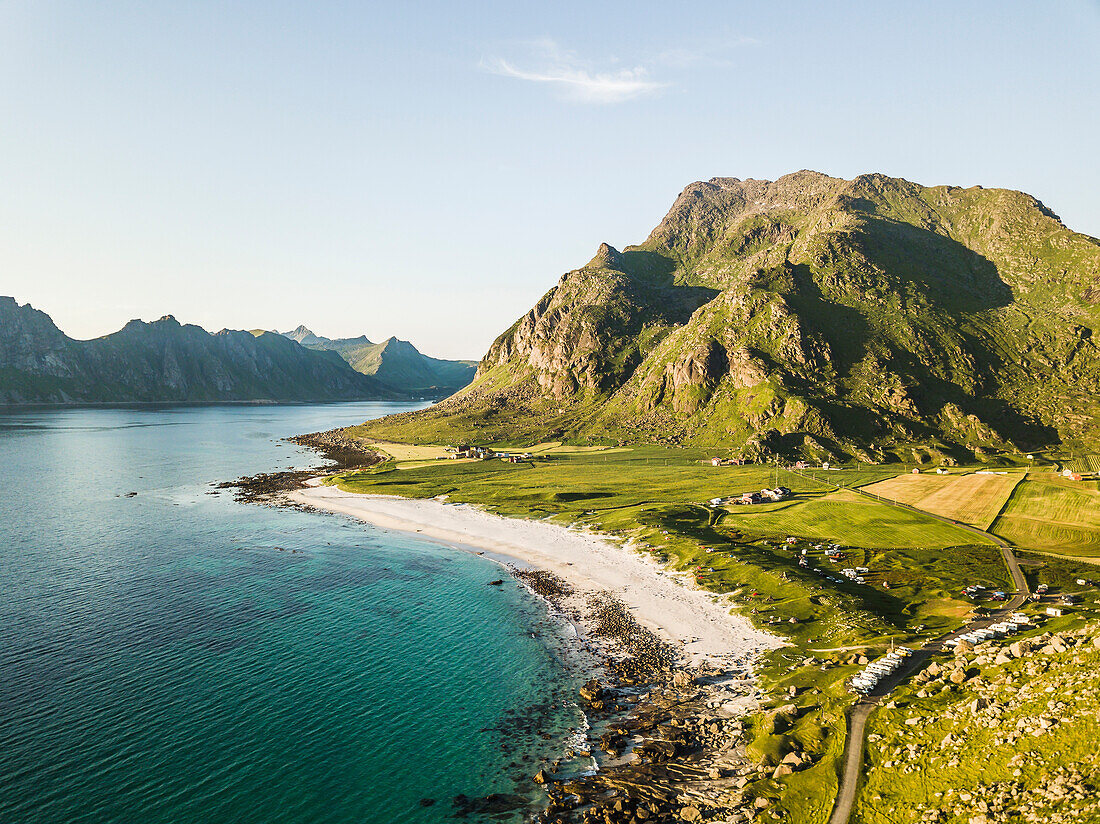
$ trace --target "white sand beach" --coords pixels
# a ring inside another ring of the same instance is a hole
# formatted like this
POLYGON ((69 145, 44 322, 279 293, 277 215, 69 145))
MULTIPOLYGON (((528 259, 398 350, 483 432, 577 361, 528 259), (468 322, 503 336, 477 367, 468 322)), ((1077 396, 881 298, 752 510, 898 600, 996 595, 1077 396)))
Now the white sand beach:
POLYGON ((347 514, 382 528, 414 533, 445 543, 483 550, 505 561, 553 572, 581 591, 608 591, 630 608, 637 621, 683 650, 685 661, 696 666, 706 661, 720 667, 732 665, 757 652, 783 645, 782 639, 754 628, 746 618, 732 613, 722 597, 695 588, 689 577, 668 572, 651 560, 616 541, 592 533, 544 522, 505 518, 468 505, 426 500, 350 493, 320 483, 320 479, 312 479, 309 488, 288 493, 292 501, 322 510, 347 514))

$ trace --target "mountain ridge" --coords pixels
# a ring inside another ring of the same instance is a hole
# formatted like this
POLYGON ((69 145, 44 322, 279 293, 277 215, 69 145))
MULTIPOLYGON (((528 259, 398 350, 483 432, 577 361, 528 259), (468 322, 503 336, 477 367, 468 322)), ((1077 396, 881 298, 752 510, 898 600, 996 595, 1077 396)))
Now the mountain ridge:
POLYGON ((463 388, 474 378, 477 362, 439 359, 422 354, 411 342, 392 336, 378 343, 374 343, 364 335, 354 338, 332 339, 316 335, 303 324, 291 331, 282 334, 297 341, 306 348, 336 352, 356 371, 374 378, 389 389, 411 395, 446 397, 463 388))
POLYGON ((68 338, 45 312, 6 296, 0 297, 0 404, 261 401, 313 401, 391 399, 400 397, 376 381, 349 368, 337 355, 309 350, 280 335, 224 329, 212 334, 198 326, 180 323, 170 314, 150 323, 133 319, 116 332, 86 341, 68 338))

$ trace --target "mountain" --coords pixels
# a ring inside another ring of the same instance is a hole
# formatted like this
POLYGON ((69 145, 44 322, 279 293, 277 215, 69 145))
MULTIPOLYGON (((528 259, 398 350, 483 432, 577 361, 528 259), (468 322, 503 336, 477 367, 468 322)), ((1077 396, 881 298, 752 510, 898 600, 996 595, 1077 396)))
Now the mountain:
POLYGON ((718 178, 689 185, 645 242, 620 252, 605 243, 585 266, 565 274, 534 307, 494 341, 469 388, 429 410, 386 418, 371 427, 394 438, 556 438, 714 445, 749 455, 855 456, 865 460, 980 457, 987 450, 1033 449, 1059 443, 1093 446, 1100 443, 1100 358, 1095 333, 1100 325, 1100 240, 1068 230, 1054 213, 1028 194, 1001 189, 929 187, 875 173, 844 180, 804 170, 773 181, 718 178))
POLYGON ((335 354, 310 350, 278 334, 223 330, 213 335, 195 325, 182 325, 170 315, 149 324, 135 319, 118 332, 88 341, 73 340, 62 333, 48 315, 28 305, 20 305, 11 297, 0 297, 0 404, 45 403, 241 401, 245 400, 318 401, 395 398, 395 394, 373 379, 356 372, 335 354))
POLYGON ((318 336, 301 324, 295 330, 283 334, 308 348, 336 352, 357 371, 373 377, 392 391, 409 396, 445 397, 463 388, 473 380, 477 366, 477 361, 459 361, 436 359, 423 355, 411 343, 392 337, 380 343, 373 343, 364 336, 334 340, 318 336))

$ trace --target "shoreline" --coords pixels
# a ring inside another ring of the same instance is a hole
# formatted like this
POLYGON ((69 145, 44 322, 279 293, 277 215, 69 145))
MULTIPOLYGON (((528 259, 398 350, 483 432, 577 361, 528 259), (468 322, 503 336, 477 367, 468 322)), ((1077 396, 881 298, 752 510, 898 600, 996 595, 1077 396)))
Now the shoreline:
POLYGON ((686 575, 671 572, 612 538, 551 523, 510 518, 493 514, 471 505, 421 499, 351 493, 322 484, 322 477, 307 479, 304 487, 284 493, 292 503, 316 509, 343 514, 377 527, 415 535, 488 557, 503 564, 551 573, 585 596, 610 593, 623 604, 638 624, 675 649, 679 663, 691 667, 709 666, 751 674, 751 661, 761 652, 783 646, 781 638, 754 628, 747 618, 732 613, 721 597, 694 587, 686 575))
MULTIPOLYGON (((576 664, 591 678, 578 690, 577 704, 584 720, 567 749, 531 776, 532 784, 542 786, 547 803, 533 819, 541 824, 681 820, 734 816, 733 820, 752 820, 762 800, 744 791, 749 783, 773 776, 772 765, 745 750, 753 735, 746 720, 768 698, 756 684, 752 666, 763 652, 785 646, 783 639, 755 628, 747 617, 735 614, 723 598, 695 587, 688 576, 671 572, 619 540, 573 527, 496 515, 469 504, 351 493, 323 484, 324 472, 312 471, 314 476, 282 489, 267 503, 343 515, 385 529, 412 535, 495 561, 546 606, 549 618, 572 630, 571 645, 576 664)), ((456 808, 466 812, 490 809, 502 799, 492 796, 482 799, 454 798, 456 808)))

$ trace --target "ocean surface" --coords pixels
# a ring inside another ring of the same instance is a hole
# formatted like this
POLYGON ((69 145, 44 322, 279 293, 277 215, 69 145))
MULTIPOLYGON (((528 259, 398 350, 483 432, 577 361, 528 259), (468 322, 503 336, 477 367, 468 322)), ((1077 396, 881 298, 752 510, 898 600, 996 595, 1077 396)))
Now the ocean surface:
POLYGON ((410 406, 362 402, 358 404, 25 411, 0 413, 0 759, 0 822, 217 823, 514 821, 530 813, 521 809, 492 820, 480 812, 456 819, 455 796, 519 795, 537 805, 530 778, 542 762, 559 756, 582 717, 572 702, 579 676, 571 673, 563 630, 547 618, 544 605, 483 557, 333 516, 239 504, 210 484, 254 473, 317 464, 316 456, 280 438, 357 422, 410 406))

